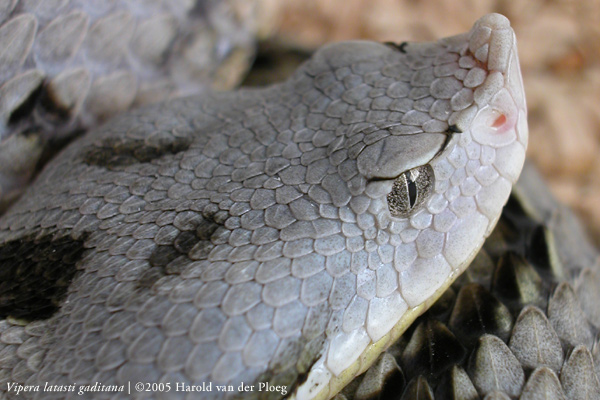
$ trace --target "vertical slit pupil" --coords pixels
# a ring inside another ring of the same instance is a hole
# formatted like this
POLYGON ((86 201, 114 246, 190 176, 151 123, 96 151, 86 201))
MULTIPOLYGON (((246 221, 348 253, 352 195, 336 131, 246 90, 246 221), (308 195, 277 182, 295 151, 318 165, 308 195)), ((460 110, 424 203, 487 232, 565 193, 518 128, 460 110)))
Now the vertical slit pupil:
POLYGON ((410 208, 413 208, 416 203, 417 199, 417 188, 416 184, 411 178, 411 177, 410 173, 406 172, 405 175, 406 181, 407 183, 408 193, 410 208))

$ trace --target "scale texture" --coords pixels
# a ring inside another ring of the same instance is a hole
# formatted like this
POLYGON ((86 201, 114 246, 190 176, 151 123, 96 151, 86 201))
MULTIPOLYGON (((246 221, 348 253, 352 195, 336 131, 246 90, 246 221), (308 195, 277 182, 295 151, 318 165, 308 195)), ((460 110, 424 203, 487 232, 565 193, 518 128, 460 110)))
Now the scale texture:
POLYGON ((406 334, 384 353, 367 373, 348 385, 336 399, 486 399, 600 399, 598 336, 600 321, 597 306, 600 302, 600 281, 598 252, 590 244, 582 228, 568 209, 557 203, 537 172, 529 165, 519 180, 496 228, 469 268, 425 315, 419 318, 406 334))
MULTIPOLYGON (((0 390, 7 391, 9 382, 29 383, 126 385, 130 382, 168 382, 225 384, 237 388, 241 382, 268 382, 273 388, 282 385, 302 399, 333 396, 346 381, 367 368, 379 352, 444 291, 468 265, 494 227, 523 165, 527 140, 526 110, 514 35, 507 19, 495 13, 481 18, 468 33, 429 44, 383 44, 368 42, 346 42, 323 47, 286 82, 263 89, 201 95, 168 101, 119 116, 70 145, 49 164, 19 201, 0 220, 0 390)), ((252 391, 247 397, 278 398, 282 391, 252 391)), ((235 397, 238 393, 213 390, 205 398, 235 397)), ((96 393, 95 397, 127 397, 121 393, 96 393)), ((52 399, 52 392, 23 394, 52 399)), ((172 391, 159 397, 181 397, 172 391)), ((139 397, 158 396, 148 391, 139 397)))
POLYGON ((246 67, 253 52, 253 19, 250 12, 243 14, 243 9, 251 9, 252 3, 241 6, 233 0, 219 1, 156 0, 150 1, 128 0, 93 1, 65 0, 0 0, 0 212, 19 195, 36 169, 36 165, 43 152, 51 152, 74 135, 93 127, 110 117, 134 107, 167 99, 176 95, 196 93, 210 85, 214 87, 233 87, 246 67))

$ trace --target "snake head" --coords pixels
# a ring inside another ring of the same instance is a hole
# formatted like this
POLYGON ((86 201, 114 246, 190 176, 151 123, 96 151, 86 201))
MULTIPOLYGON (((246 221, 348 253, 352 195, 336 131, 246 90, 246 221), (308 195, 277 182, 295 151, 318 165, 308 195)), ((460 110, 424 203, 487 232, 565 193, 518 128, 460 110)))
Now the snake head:
MULTIPOLYGON (((418 315, 425 311, 468 266, 495 225, 524 164, 528 135, 525 97, 519 66, 515 36, 507 17, 490 13, 478 20, 469 32, 430 43, 381 44, 369 42, 350 42, 331 45, 318 52, 305 71, 324 94, 337 93, 339 97, 328 104, 323 113, 330 117, 337 116, 343 122, 337 138, 329 144, 330 164, 337 165, 340 178, 353 196, 348 205, 356 214, 356 230, 341 228, 348 236, 361 235, 361 239, 347 238, 353 258, 362 259, 364 265, 355 267, 357 292, 344 313, 341 331, 331 334, 327 352, 315 366, 304 388, 311 387, 311 394, 326 386, 332 395, 349 369, 363 370, 377 355, 367 355, 374 348, 380 349, 392 343, 418 315), (335 159, 344 150, 349 157, 341 163, 335 159), (353 243, 364 242, 364 248, 353 243)), ((301 388, 299 397, 312 397, 301 388)))

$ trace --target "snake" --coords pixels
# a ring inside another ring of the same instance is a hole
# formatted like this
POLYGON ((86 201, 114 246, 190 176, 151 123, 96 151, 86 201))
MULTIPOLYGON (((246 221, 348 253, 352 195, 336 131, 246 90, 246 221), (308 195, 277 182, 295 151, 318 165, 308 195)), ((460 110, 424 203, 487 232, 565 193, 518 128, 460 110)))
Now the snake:
POLYGON ((117 114, 142 105, 202 91, 205 87, 230 88, 240 79, 254 52, 256 15, 251 10, 258 6, 250 1, 245 4, 230 0, 170 0, 139 1, 121 0, 98 1, 64 0, 11 0, 0 3, 0 214, 18 198, 38 170, 69 141, 117 114))
MULTIPOLYGON (((523 167, 528 138, 527 111, 514 33, 507 18, 497 13, 481 17, 469 32, 429 43, 340 42, 323 46, 286 81, 267 87, 176 98, 119 115, 71 144, 47 165, 24 194, 0 219, 0 394, 8 398, 76 398, 75 385, 91 398, 272 398, 321 399, 351 395, 340 390, 374 364, 380 367, 411 323, 445 293, 474 260, 501 217, 502 210, 523 167)), ((522 382, 504 387, 502 377, 518 374, 512 364, 500 363, 494 354, 506 354, 508 336, 485 334, 472 373, 473 384, 462 393, 509 399, 527 391, 522 382)), ((589 364, 593 337, 580 347, 575 333, 566 350, 574 349, 569 367, 580 370, 564 375, 575 396, 593 386, 576 384, 598 380, 589 364)), ((402 398, 420 398, 427 393, 419 376, 402 398)), ((567 321, 588 319, 559 302, 567 321)), ((552 382, 557 373, 547 368, 531 375, 552 382)), ((451 372, 465 381, 465 372, 456 366, 451 372)), ((568 285, 559 285, 563 298, 570 294, 568 285)), ((573 333, 567 322, 555 331, 573 333)))
POLYGON ((468 269, 444 293, 430 309, 415 321, 402 337, 389 347, 366 373, 357 377, 336 396, 336 400, 398 399, 541 399, 591 399, 600 397, 600 384, 598 378, 598 329, 600 321, 598 312, 600 279, 598 272, 600 265, 598 250, 590 243, 585 231, 571 211, 556 200, 533 165, 527 162, 497 225, 468 269))

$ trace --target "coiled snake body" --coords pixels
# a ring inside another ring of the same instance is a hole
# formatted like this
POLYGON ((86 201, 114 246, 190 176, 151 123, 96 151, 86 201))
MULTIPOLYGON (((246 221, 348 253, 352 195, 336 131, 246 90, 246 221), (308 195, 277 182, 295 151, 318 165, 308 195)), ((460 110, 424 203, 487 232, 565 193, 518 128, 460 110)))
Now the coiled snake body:
MULTIPOLYGON (((124 114, 73 143, 46 167, 26 193, 0 220, 0 392, 13 397, 10 384, 92 385, 96 382, 117 387, 135 382, 179 383, 190 388, 210 385, 203 398, 295 396, 300 399, 333 397, 348 381, 366 369, 467 267, 495 225, 524 162, 527 139, 526 110, 513 30, 505 17, 493 13, 480 19, 469 33, 431 43, 397 45, 350 41, 323 47, 286 82, 266 88, 177 99, 124 114), (280 389, 238 393, 241 382, 280 389), (217 385, 235 388, 225 393, 216 389, 217 385)), ((198 393, 174 391, 140 393, 140 397, 198 397, 198 393)), ((40 391, 20 394, 36 398, 65 398, 65 394, 40 391)), ((128 397, 126 392, 91 393, 96 397, 128 397)))

